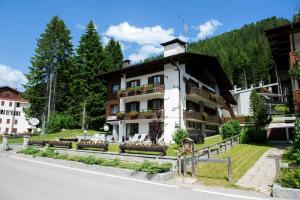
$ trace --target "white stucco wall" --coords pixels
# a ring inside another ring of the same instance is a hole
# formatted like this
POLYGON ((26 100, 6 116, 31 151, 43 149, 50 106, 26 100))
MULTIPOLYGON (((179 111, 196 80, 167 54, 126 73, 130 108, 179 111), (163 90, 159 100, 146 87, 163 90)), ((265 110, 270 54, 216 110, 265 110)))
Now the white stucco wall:
POLYGON ((165 57, 178 54, 180 53, 184 53, 185 51, 185 47, 180 44, 176 43, 175 43, 164 47, 164 57, 165 57))

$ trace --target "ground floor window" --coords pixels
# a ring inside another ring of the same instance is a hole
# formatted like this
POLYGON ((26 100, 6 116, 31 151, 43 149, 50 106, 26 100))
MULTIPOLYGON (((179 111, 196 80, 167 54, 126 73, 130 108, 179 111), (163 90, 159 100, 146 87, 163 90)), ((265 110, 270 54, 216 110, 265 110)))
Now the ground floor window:
POLYGON ((201 123, 199 122, 187 121, 187 125, 186 123, 187 128, 200 129, 201 129, 201 123))
POLYGON ((133 135, 138 133, 139 131, 139 124, 137 123, 128 123, 130 124, 126 124, 126 138, 128 141, 129 137, 129 136, 133 136, 133 135))
POLYGON ((207 125, 206 123, 205 130, 216 131, 218 130, 218 125, 208 124, 207 125))

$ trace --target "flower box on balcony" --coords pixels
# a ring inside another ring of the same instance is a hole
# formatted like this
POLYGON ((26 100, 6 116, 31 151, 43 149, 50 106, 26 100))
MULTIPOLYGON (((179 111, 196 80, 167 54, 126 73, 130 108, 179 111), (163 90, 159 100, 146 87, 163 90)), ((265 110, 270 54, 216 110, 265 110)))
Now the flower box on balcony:
POLYGON ((144 111, 143 114, 144 118, 149 119, 153 117, 153 111, 151 110, 146 110, 148 111, 144 111))
POLYGON ((147 93, 152 93, 154 88, 154 84, 149 84, 145 86, 145 89, 147 93))
POLYGON ((127 94, 127 93, 125 89, 121 89, 118 93, 118 96, 121 97, 128 95, 127 94))
POLYGON ((125 113, 123 112, 119 112, 116 114, 118 119, 120 120, 124 119, 125 115, 125 113))
POLYGON ((135 111, 132 111, 127 114, 131 119, 136 119, 138 117, 139 113, 135 111))

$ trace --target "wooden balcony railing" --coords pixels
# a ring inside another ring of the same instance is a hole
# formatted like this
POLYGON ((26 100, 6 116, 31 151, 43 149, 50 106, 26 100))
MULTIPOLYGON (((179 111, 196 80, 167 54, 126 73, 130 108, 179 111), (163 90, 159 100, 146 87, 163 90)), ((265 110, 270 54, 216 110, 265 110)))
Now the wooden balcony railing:
POLYGON ((118 94, 119 97, 123 97, 139 95, 145 94, 158 92, 163 93, 164 93, 165 86, 163 85, 147 84, 149 85, 138 86, 136 87, 132 87, 125 89, 120 90, 118 94))
POLYGON ((223 97, 216 95, 210 92, 206 91, 201 88, 196 87, 192 87, 188 92, 187 90, 188 94, 194 94, 202 97, 206 99, 216 103, 224 107, 227 107, 225 103, 225 99, 224 101, 223 97))
POLYGON ((208 114, 204 112, 190 111, 184 111, 184 118, 189 119, 195 119, 205 121, 207 123, 221 124, 220 123, 220 118, 215 115, 208 115, 208 114))
POLYGON ((121 114, 117 114, 117 118, 120 120, 126 120, 143 119, 149 119, 162 118, 164 115, 164 110, 144 110, 146 111, 138 112, 134 111, 126 113, 121 114))

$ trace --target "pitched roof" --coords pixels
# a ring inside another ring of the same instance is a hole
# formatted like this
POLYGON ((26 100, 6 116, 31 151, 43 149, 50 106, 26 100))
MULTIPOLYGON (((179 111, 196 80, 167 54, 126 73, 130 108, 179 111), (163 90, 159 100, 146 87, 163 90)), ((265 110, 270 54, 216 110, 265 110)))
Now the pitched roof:
POLYGON ((111 72, 105 73, 100 75, 100 78, 109 81, 111 81, 113 78, 118 79, 120 78, 122 74, 147 74, 147 70, 148 71, 155 68, 159 68, 163 69, 163 65, 166 64, 175 62, 184 63, 193 63, 193 67, 196 71, 200 73, 203 67, 207 68, 215 74, 218 85, 221 85, 220 90, 221 95, 231 104, 236 104, 236 102, 229 91, 233 89, 232 85, 216 57, 211 56, 184 52, 186 53, 182 53, 162 58, 148 62, 144 63, 137 64, 111 72))

